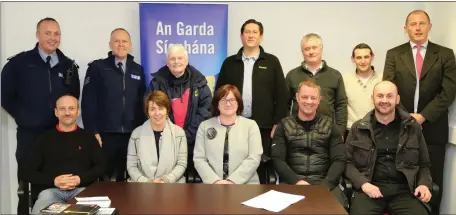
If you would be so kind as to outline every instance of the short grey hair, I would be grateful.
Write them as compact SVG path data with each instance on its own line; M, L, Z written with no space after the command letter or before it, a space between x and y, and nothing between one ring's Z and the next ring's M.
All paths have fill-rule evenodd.
M319 40L321 44L322 48L323 46L323 41L321 37L316 33L310 33L306 35L302 38L301 43L301 49L304 43L305 42L306 42L310 39L315 38Z
M188 53L184 45L180 44L173 44L168 46L166 58L168 58L171 53L182 52L183 52L186 58L188 58Z

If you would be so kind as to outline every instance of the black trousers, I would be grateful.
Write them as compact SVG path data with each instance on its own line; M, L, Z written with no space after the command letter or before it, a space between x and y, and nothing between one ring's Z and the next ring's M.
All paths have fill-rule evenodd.
M432 213L433 214L439 214L439 212L443 188L443 173L445 157L445 148L446 144L444 143L439 143L441 144L429 142L431 143L427 143L430 159L431 163L431 167L430 169L431 171L432 181L440 187L439 192L437 196L433 195L431 199Z
M260 128L261 137L262 141L263 152L263 156L267 156L270 157L270 149L272 140L270 136L272 129L273 128ZM258 176L259 174L260 184L267 184L269 183L268 178L269 178L268 175L266 163L260 162L260 164L257 170ZM271 174L276 174L274 173L268 173Z
M16 135L17 141L17 146L15 154L18 167L17 176L18 182L23 179L19 176L19 172L23 167L25 159L33 148L35 143L39 136L52 129L31 129L18 127ZM29 214L29 209L30 205L27 197L29 195L25 195L19 196L18 194L18 201L17 214ZM29 192L28 186L23 187L24 192ZM34 194L31 195L34 196ZM33 188L32 191L33 193Z
M107 159L107 163L106 174L110 177L112 177L114 173L117 182L121 182L127 180L129 176L126 170L126 160L129 140L132 133L100 133L102 141L102 148L105 154Z
M385 211L392 215L404 215L402 214L419 215L417 214L427 215L428 211L422 202L411 193L407 185L388 184L380 185L376 184L380 189L381 193L383 194L383 198L379 198L377 199L371 198L361 190L357 190L352 197L351 202L350 214L359 214L366 215L370 214L374 215L382 215Z

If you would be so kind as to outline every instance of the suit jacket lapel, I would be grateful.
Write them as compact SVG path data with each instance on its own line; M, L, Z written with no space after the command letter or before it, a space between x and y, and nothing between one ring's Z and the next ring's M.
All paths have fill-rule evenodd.
M407 68L413 77L416 79L416 72L415 65L413 57L412 49L409 42L403 45L405 46L404 47L403 52L401 56L402 57L400 57L404 64Z
M437 61L438 57L437 52L438 54L438 47L434 44L429 41L428 44L427 51L426 49L426 54L424 59L423 66L421 74L421 78L423 78L429 71L435 63Z

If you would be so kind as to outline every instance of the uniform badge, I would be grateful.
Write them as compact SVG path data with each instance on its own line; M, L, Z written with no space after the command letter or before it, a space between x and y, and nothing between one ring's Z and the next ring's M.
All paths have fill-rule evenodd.
M137 80L141 80L141 77L138 75L131 74L131 78Z
M214 139L216 137L217 133L218 132L214 129L216 128L209 128L207 131L207 137L210 139Z
M88 76L85 78L84 85L84 86L90 83L90 76Z

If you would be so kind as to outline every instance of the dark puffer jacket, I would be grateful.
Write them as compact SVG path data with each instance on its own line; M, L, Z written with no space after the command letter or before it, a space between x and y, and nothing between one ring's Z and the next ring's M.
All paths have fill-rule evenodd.
M344 147L341 135L336 130L336 126L332 118L324 115L317 115L314 120L304 123L309 123L307 128L297 121L296 116L285 117L277 127L273 140L272 151L272 156L275 168L279 175L280 181L290 184L296 184L299 180L303 180L311 184L325 184L331 189L336 187L345 167Z

